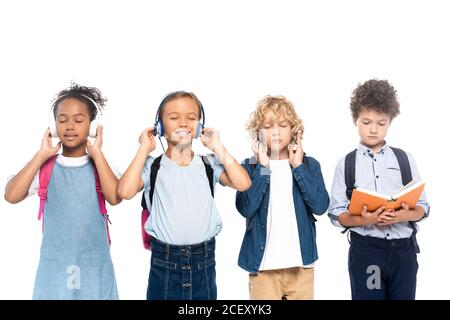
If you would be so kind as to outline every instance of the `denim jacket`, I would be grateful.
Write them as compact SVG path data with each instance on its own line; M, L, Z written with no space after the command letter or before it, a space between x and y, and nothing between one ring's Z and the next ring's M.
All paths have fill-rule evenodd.
M246 230L241 248L238 262L239 266L249 272L254 273L258 271L263 257L266 243L266 231L270 192L270 169L259 164L254 157L245 160L242 165L247 171L252 180L252 187L244 192L236 192L236 208L246 220ZM327 211L329 204L329 197L323 179L319 162L313 158L305 156L302 164L292 170L293 182L293 197L300 243L302 259L304 265L312 264L318 257L316 241L315 215L321 215Z

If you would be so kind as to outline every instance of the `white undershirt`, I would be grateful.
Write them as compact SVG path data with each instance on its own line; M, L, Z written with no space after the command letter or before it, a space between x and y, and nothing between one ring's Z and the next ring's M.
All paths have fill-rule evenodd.
M292 172L288 159L284 160L270 160L270 168L271 172L270 181L270 194L267 224L266 246L261 264L259 270L268 270L281 269L295 267L313 267L313 265L303 266L301 254L301 250L293 197Z

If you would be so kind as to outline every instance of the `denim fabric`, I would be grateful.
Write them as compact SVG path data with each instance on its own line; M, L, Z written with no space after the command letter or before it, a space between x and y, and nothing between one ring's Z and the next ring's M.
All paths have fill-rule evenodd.
M147 300L213 300L217 299L217 294L215 264L215 238L198 244L178 246L164 243L154 238L152 240L152 249L151 266L147 294Z

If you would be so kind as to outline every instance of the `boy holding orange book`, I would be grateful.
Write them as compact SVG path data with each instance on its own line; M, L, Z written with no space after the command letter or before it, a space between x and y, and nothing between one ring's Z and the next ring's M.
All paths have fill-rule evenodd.
M422 193L415 207L411 208L404 202L399 210L386 209L384 205L370 212L365 205L359 215L349 214L348 205L354 187L370 190L389 195L394 193L413 179L420 181L418 170L412 156L399 149L391 147L386 143L385 138L392 121L400 112L395 89L386 81L373 79L361 84L354 90L350 105L352 116L361 140L357 148L339 161L336 168L331 193L329 216L334 225L350 229L349 268L352 295L352 299L375 299L380 300L415 299L416 281L418 266L416 254L420 251L415 237L417 231L416 222L428 216L429 208L424 192Z

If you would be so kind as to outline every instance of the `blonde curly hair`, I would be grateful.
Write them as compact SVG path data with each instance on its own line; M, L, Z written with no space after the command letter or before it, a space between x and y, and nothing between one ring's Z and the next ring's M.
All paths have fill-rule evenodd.
M298 132L300 129L304 133L304 127L302 119L296 113L294 105L287 99L283 96L280 95L274 96L267 95L259 101L256 106L256 110L252 112L248 121L246 125L246 129L250 134L252 138L257 138L259 130L264 120L264 116L266 112L271 111L280 116L284 116L288 121L291 128L291 138L295 141Z

